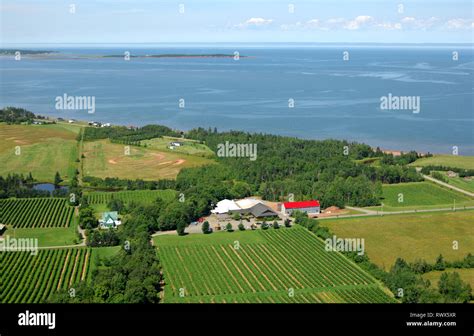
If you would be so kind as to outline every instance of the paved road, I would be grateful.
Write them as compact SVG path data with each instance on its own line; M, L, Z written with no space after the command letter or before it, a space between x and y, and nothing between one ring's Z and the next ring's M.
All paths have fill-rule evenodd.
M426 175L422 175L425 179L433 182L443 186L450 189L454 190L467 195L471 197L474 197L474 193L473 193L457 187L444 182L436 179L430 176Z
M378 214L378 211L369 209L362 208L349 206L344 207L347 209L363 212L365 214L370 214L375 215L373 214ZM353 216L358 214L354 214L352 215L340 215L343 216ZM330 218L332 217L327 217Z
M342 215L329 217L319 218L317 219L319 220L343 218L367 217L372 216L378 216L393 215L402 214L419 213L432 212L451 211L474 210L474 206L468 206L466 207L461 207L453 209L454 208L445 208L425 209L411 210L389 211L375 211L371 210L369 214L368 212L362 214ZM351 207L352 209L361 211L368 210L366 209Z

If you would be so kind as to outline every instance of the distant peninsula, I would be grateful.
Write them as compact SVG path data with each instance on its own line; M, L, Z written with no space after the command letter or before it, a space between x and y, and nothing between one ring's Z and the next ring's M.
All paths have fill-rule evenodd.
M0 55L14 55L18 52L19 52L24 55L41 55L55 53L54 51L46 50L35 50L15 49L0 49Z
M153 54L149 55L130 55L130 58L233 58L236 56L233 54ZM122 55L106 55L102 57L109 57L122 58L124 57L123 53ZM248 57L246 56L245 56L240 55L237 57L242 58Z

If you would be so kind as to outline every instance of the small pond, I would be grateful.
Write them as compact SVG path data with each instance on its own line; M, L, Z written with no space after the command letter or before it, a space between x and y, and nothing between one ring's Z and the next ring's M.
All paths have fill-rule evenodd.
M54 184L50 183L37 183L39 184L35 184L33 187L34 190L47 191L51 193L56 189ZM61 186L57 189L64 190L68 191L68 187L66 186Z

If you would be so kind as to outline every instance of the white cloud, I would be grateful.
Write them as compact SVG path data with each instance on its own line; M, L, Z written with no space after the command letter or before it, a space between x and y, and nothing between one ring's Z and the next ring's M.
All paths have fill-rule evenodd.
M474 21L469 20L465 19L457 18L456 19L452 19L447 21L444 26L444 27L448 29L453 30L465 29L474 28Z
M247 23L245 24L254 25L266 25L272 23L273 21L272 19L256 18L251 18L245 22Z
M374 22L374 18L372 16L362 15L361 16L357 16L355 19L348 21L344 24L344 28L350 30L357 30L365 26Z
M382 22L383 23L378 23L374 26L376 27L385 30L401 30L402 28L402 24L400 23Z
M253 17L243 22L233 26L236 28L242 29L249 28L255 28L264 27L269 25L273 23L273 19L267 19L260 17Z
M404 28L413 29L418 29L425 30L434 26L438 23L439 23L439 19L435 17L431 17L427 19L418 19L414 17L404 17L404 18L400 20L400 21Z
M447 21L441 20L437 17L419 18L408 16L395 21L382 21L368 15L359 15L352 19L336 18L330 18L326 20L315 18L305 22L288 23L280 25L280 29L285 30L319 30L326 31L343 29L348 30L355 31L368 28L391 31L396 30L412 30L425 31L429 29L438 29L443 28L451 30L468 29L474 28L474 21L466 19L454 18Z
M322 25L321 24L319 19L313 19L311 20L310 20L306 22L306 26L310 28L318 28Z

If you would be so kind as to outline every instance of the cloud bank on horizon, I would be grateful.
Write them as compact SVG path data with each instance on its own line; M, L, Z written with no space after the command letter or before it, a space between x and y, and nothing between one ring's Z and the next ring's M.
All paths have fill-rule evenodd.
M3 0L0 5L2 44L17 43L92 43L208 42L363 42L408 43L473 43L474 24L472 0L412 0L408 1L378 0L337 0L305 1L231 0L226 1L204 0L153 1L149 0L68 0L48 0L39 2L30 0Z

